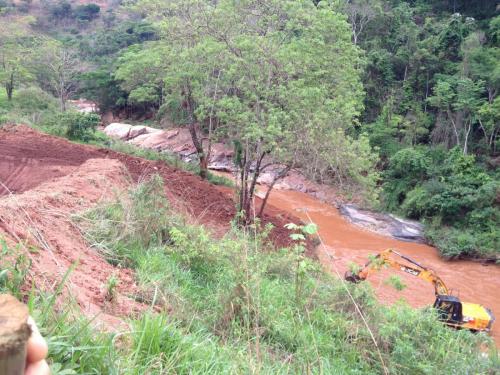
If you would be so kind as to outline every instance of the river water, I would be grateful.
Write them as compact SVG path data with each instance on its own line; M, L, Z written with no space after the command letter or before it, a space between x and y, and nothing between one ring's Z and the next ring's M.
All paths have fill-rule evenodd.
M492 310L498 321L493 325L492 335L497 345L500 346L500 265L485 265L470 261L446 261L440 258L436 249L427 245L401 241L360 228L344 219L336 207L321 201L304 193L286 190L274 190L270 195L269 204L294 215L307 222L311 219L319 228L319 233L324 245L318 248L318 258L330 271L342 277L352 261L362 265L368 260L368 255L378 253L388 248L394 249L435 270L451 291L463 301L482 304ZM369 277L379 301L390 305L402 298L413 307L422 307L434 303L434 290L433 285L410 275L390 268ZM387 277L397 274L407 287L400 292L386 283Z

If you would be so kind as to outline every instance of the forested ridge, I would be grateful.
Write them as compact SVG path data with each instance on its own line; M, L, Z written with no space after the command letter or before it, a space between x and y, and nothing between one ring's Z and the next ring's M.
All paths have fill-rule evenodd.
M428 238L447 257L479 257L498 260L499 224L498 140L500 112L498 93L500 82L500 19L495 1L378 1L247 1L235 3L198 1L161 2L152 0L99 2L35 1L4 1L0 2L2 13L0 78L4 87L0 119L4 122L22 121L64 133L57 124L75 123L75 115L65 112L67 99L83 97L97 101L101 111L162 125L174 123L189 128L198 151L201 176L205 176L210 149L203 145L203 139L212 142L222 139L234 145L242 183L239 208L249 214L257 176L268 158L280 162L283 174L298 166L312 179L333 185L369 206L425 222ZM79 129L91 128L95 119L80 119Z

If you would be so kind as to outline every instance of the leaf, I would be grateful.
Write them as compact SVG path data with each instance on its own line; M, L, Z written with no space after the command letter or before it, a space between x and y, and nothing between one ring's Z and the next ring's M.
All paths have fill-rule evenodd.
M301 240L305 240L305 236L303 234L297 233L292 233L291 235L290 233L290 238L295 241Z
M316 234L318 229L317 225L314 223L310 223L302 227L302 232L306 234L311 235Z

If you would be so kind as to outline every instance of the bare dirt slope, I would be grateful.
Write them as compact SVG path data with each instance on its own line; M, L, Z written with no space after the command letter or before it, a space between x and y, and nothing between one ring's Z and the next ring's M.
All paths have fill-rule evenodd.
M73 143L63 139L43 134L25 126L8 126L0 129L0 183L0 196L7 194L9 190L17 194L30 189L42 183L67 174L89 159L115 159L121 161L126 167L135 183L155 173L161 175L165 183L165 191L168 198L177 208L186 212L197 222L211 227L215 232L222 233L227 229L235 214L235 206L230 192L214 188L211 184L190 173L176 169L158 161L151 161L104 149ZM285 246L289 244L288 231L283 228L284 223L298 220L284 212L274 212L270 215L265 216L263 221L272 223L275 227L270 237L277 246Z
M113 199L115 195L126 189L131 182L128 171L120 161L109 159L89 159L68 175L41 184L35 188L20 194L7 195L0 199L0 238L4 239L12 246L16 245L18 249L28 256L31 263L29 278L39 290L54 290L63 279L70 268L75 267L68 275L65 292L71 295L86 314L90 316L100 315L98 320L113 325L117 315L130 315L144 307L130 298L137 291L131 270L116 268L107 263L94 249L90 248L71 219L71 215L84 211L100 201ZM113 274L119 281L117 287L117 295L112 304L107 302L106 283Z
M88 316L100 316L97 320L110 328L121 321L116 317L132 315L146 307L133 298L139 293L130 270L113 267L86 242L71 217L88 209L102 201L109 201L135 183L155 173L163 176L166 195L174 206L190 215L195 221L208 226L217 233L227 230L235 213L231 189L220 189L189 173L175 169L162 162L154 162L107 150L73 143L66 140L40 133L24 126L10 126L0 128L0 239L5 240L9 246L17 246L30 260L29 278L39 290L54 290L73 266L64 290L71 295ZM287 245L290 237L282 225L296 219L273 208L265 221L273 223L276 227L271 236L277 245ZM117 295L112 304L108 299L106 285L113 274L118 280Z

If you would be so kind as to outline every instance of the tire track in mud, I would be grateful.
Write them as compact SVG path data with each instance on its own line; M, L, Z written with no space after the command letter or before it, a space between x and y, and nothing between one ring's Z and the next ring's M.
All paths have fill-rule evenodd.
M39 161L35 159L23 157L19 158L11 156L5 155L2 149L0 164L0 196L6 195L10 193L15 193L22 192L32 187L33 183L37 185L47 180L65 175L71 172L76 166L65 165L60 163L55 163L51 160ZM31 181L25 180L28 175Z

